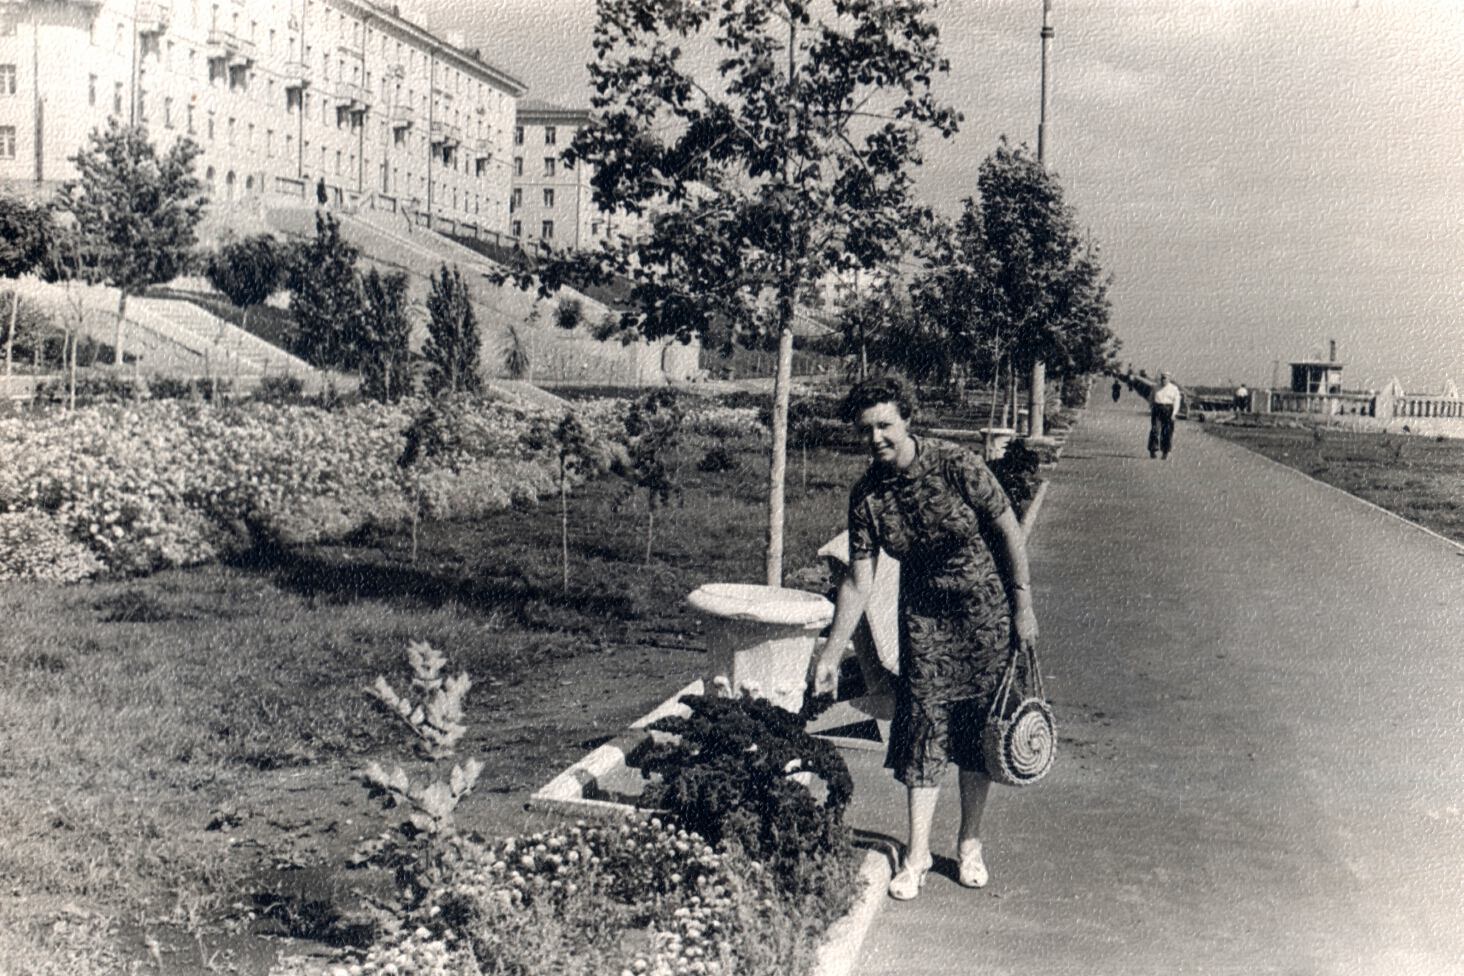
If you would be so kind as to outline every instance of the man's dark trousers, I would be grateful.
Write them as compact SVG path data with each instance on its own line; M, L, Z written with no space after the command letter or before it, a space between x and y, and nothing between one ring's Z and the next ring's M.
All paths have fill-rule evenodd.
M1167 457L1171 450L1175 423L1174 415L1175 409L1173 404L1156 403L1151 405L1151 426L1148 442L1148 450L1152 458L1161 452Z

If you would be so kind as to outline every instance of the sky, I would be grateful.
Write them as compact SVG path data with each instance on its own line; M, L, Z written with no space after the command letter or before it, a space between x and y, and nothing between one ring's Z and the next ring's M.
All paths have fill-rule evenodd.
M1378 388L1396 376L1410 392L1440 392L1447 380L1464 384L1464 2L1444 0L1054 0L1045 157L1113 275L1111 327L1122 341L1121 361L1197 384L1286 382L1288 361L1324 357L1335 340L1347 388ZM951 69L937 90L966 117L957 137L924 141L925 164L915 173L921 198L952 217L975 188L977 169L1003 136L1035 147L1040 101L1042 0L944 0L933 13ZM587 106L594 0L408 0L401 12L435 31L462 31L464 43L530 86L529 96L568 106Z

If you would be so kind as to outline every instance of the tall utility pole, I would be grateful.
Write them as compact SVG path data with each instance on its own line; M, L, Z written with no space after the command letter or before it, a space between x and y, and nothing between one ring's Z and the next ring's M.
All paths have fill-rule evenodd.
M1043 0L1043 24L1041 30L1041 59L1040 102L1037 147L1037 158L1040 166L1045 167L1046 125L1048 98L1048 65L1050 44L1054 34L1052 23L1052 0ZM1030 379L1028 435L1032 437L1042 437L1045 432L1045 362L1039 359L1033 362Z

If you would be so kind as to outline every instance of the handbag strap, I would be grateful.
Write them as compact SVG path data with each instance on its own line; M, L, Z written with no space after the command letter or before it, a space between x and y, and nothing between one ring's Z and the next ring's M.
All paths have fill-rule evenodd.
M1007 665L1001 682L991 705L990 714L995 716L1004 715L1016 684L1016 672L1019 657L1025 656L1027 675L1026 684L1029 695L1046 701L1045 685L1036 656L1035 642L1029 642L1024 649L1020 639L1014 639L1011 644Z

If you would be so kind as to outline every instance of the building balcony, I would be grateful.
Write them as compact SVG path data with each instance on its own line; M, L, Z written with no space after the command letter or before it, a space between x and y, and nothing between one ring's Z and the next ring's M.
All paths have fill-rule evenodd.
M313 70L311 66L301 61L290 61L283 66L281 74L285 82L285 89L298 89L310 86L313 79Z
M482 137L471 140L471 146L474 158L482 160L491 159L494 155L495 146L493 139L486 137Z
M166 30L171 22L172 10L171 4L154 0L143 0L137 5L136 26L139 35L145 35L157 34Z
M341 102L349 107L354 111L363 111L369 108L374 100L370 90L359 84L352 82L338 82L336 88L337 96Z
M390 123L393 129L404 129L412 127L415 121L415 111L412 105L406 104L393 105L390 111Z
M456 146L461 144L462 140L461 130L459 126L452 124L438 121L434 121L431 125L431 143L447 146Z
M238 64L249 65L256 59L257 49L253 42L239 37L231 32L219 29L211 29L208 34L207 47L207 56L212 59L223 59L232 65Z

